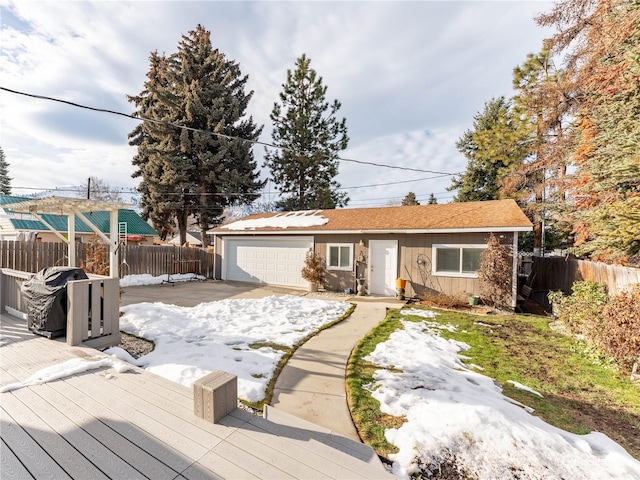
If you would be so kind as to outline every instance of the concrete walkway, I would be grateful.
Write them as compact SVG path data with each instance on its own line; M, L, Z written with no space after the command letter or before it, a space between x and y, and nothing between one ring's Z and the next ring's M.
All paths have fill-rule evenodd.
M353 424L347 404L345 389L345 379L347 362L354 346L372 329L385 318L387 308L400 308L405 303L390 298L354 297L349 300L357 304L355 310L348 319L330 328L324 330L301 346L290 359L280 374L276 383L271 404L276 408L328 429L333 432L354 440L361 441Z

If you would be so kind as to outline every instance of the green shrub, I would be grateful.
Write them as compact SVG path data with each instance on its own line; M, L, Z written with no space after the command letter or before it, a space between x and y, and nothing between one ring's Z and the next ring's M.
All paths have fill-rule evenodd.
M602 310L607 301L606 286L592 281L581 281L573 283L572 294L566 297L560 292L551 292L548 297L553 306L553 311L556 318L566 326L572 334L586 337L597 342L602 325Z
M629 291L611 297L602 312L603 325L599 335L599 342L604 353L617 359L621 367L630 370L634 362L640 358L640 284L637 284Z

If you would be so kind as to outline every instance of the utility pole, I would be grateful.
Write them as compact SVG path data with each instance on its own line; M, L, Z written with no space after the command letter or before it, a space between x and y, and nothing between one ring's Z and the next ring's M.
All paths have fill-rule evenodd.
M90 200L91 182L91 177L88 178L87 187L87 192L86 196L87 200Z

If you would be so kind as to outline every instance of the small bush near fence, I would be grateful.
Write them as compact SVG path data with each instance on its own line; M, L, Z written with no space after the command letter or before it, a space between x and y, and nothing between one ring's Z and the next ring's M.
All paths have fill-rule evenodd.
M640 359L640 283L630 291L621 293L610 298L602 313L603 321L603 328L601 332L601 343L604 353L617 359L622 362L625 368L631 368L634 363Z
M109 257L107 250L107 245L100 241L95 233L90 242L85 246L84 256L81 260L80 266L85 272L100 275L108 276L110 272Z
M633 364L640 359L640 285L636 285L629 291L624 292L608 297L605 285L590 281L581 281L573 283L572 294L567 296L558 291L549 293L549 299L553 306L554 316L567 327L572 334L583 338L590 344L601 350L604 354L615 359L623 370L630 371Z
M608 299L607 294L606 287L602 284L591 281L581 281L573 283L572 294L568 296L564 296L560 291L549 293L549 299L553 306L554 315L568 328L573 335L584 336L588 338L592 337L597 330L600 329L602 320L601 312Z

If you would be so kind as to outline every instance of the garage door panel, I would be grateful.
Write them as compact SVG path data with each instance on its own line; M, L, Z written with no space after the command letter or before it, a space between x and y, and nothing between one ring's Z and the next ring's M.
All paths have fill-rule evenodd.
M307 252L313 243L312 237L306 237L302 239L273 239L267 240L253 239L227 239L225 250L225 278L231 280L300 287L307 287L307 282L301 278L301 272Z

